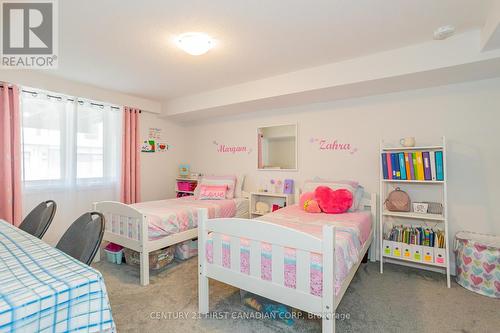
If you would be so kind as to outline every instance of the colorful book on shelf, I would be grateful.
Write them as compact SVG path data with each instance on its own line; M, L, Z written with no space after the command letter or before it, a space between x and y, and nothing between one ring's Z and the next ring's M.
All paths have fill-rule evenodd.
M414 171L414 175L413 179L416 180L418 179L418 173L417 160L417 156L415 152L413 152L412 155L413 167Z
M401 174L399 162L399 157L397 153L393 153L391 154L393 157L394 162L393 165L393 169L395 172L395 179L401 179Z
M436 180L441 181L445 180L444 179L444 175L443 158L443 152L441 151L437 151L435 152L436 174Z
M425 151L426 152L422 152L422 155L424 167L424 179L427 180L431 180L431 173L430 160L430 156L429 152Z
M392 162L391 155L390 153L386 153L387 170L388 172L388 179L393 179L393 175Z
M400 173L400 179L405 180L407 179L406 165L405 162L404 153L399 153L398 155L399 159Z
M394 153L390 153L391 159L392 177L392 179L398 179L397 174L397 169L396 171L397 166L396 161L397 161L396 156Z
M382 165L382 169L383 179L388 179L388 172L387 157L387 153L382 153L381 156Z
M413 153L408 153L409 158L410 170L411 179L414 180L416 179L415 167L416 165L416 157L414 161L414 158L415 154Z
M436 179L436 173L435 156L435 152L430 152L430 158L431 176L431 180L435 181Z
M405 164L406 170L406 175L408 180L412 180L413 178L412 172L411 169L410 157L410 153L404 153Z
M418 151L416 152L417 166L417 180L424 180L424 168L423 161L422 152Z

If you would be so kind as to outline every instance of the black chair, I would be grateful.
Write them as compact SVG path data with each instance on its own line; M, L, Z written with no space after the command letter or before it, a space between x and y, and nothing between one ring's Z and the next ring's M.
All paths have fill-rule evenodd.
M91 212L89 213L85 213L76 220L63 235L57 244L56 248L78 260L88 265L90 265L95 256L98 251L101 244L104 232L105 222L105 218L101 213L95 212Z
M40 239L42 238L48 229L56 213L57 205L53 200L47 200L49 201L42 202L31 211L22 222L19 227L22 230Z

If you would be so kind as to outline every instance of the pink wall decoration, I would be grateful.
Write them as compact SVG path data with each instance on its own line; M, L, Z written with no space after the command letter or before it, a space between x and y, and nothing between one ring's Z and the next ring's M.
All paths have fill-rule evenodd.
M337 139L333 138L312 138L308 141L313 145L316 146L318 150L323 151L330 151L347 152L353 154L359 150L351 144L347 142L343 142Z
M245 153L249 154L252 152L252 148L247 146L241 146L232 144L228 145L224 144L221 144L214 140L213 143L217 148L217 152L219 153L223 153L238 154Z

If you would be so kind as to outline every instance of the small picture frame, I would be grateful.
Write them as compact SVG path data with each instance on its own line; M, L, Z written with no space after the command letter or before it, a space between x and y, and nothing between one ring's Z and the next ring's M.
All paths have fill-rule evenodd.
M188 177L190 173L190 168L189 164L180 164L179 169L179 175L182 177Z
M428 203L416 202L414 203L413 204L413 212L417 213L421 213L426 214L428 211Z

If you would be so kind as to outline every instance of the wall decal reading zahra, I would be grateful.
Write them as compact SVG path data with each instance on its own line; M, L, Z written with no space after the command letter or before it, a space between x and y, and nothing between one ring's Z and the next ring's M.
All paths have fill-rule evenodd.
M344 151L353 154L355 153L359 150L350 143L344 143L340 142L336 139L316 138L312 138L308 141L312 144L317 146L320 151Z
M249 154L252 152L252 148L245 146L231 145L221 144L214 140L213 143L217 148L217 152L220 153L230 153L234 154L241 153L245 153Z

